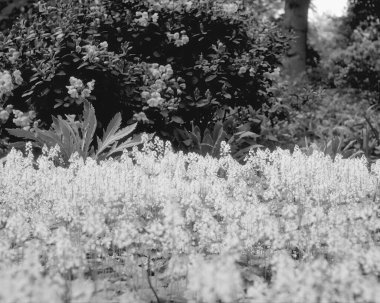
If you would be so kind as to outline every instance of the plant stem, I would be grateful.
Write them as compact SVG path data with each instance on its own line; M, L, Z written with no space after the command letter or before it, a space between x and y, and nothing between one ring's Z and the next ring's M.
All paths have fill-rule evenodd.
M148 258L147 273L147 277L149 286L151 289L156 299L157 303L161 303L159 298L155 290L152 285L150 277L151 272L150 267L150 256L148 253Z

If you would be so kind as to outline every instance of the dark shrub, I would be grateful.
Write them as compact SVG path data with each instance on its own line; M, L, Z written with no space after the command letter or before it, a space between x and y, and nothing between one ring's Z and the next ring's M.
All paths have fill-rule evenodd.
M123 120L129 124L134 121L141 121L137 130L150 132L154 131L162 137L172 140L174 128L190 128L192 121L203 130L210 124L226 120L231 111L240 113L237 117L239 124L250 122L252 131L260 132L260 121L252 114L261 109L271 95L269 91L272 81L266 74L271 73L278 63L287 41L274 26L250 20L242 8L218 1L201 2L193 1L193 6L179 0L175 7L164 5L162 1L88 1L58 0L54 1L39 1L32 15L16 22L8 34L0 39L0 67L5 70L20 69L24 81L2 105L13 104L20 110L34 109L44 128L51 126L51 115L82 114L82 101L73 94L74 98L68 96L68 88L72 76L86 83L95 80L94 90L88 98L94 106L99 123L97 131L98 136L102 126L109 121L116 112L122 112Z

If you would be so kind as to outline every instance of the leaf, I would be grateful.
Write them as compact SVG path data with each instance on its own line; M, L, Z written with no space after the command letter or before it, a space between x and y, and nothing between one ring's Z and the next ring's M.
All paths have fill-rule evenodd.
M107 153L106 158L107 158L113 154L120 152L122 152L126 149L134 146L139 145L143 143L141 134L138 134L140 135L132 139L130 138L125 142L121 144L117 147L115 146ZM154 134L154 133L148 135L148 140L150 140L153 138Z
M200 151L203 156L207 156L205 155L209 154L211 155L213 148L213 146L205 143L202 143L200 146Z
M250 123L246 123L242 125L238 127L237 126L237 131L241 132L245 131L249 131L251 127L251 124Z
M335 156L339 151L340 149L341 142L340 138L336 137L332 140L331 149L333 153L334 158Z
M184 122L182 118L178 116L174 116L171 118L171 122L172 121L179 124L183 124Z
M81 139L77 130L72 127L67 121L60 119L58 121L60 128L62 132L61 140L63 148L68 158L76 151L77 151L80 156L85 158L86 155L80 150L80 145Z
M353 140L351 141L347 144L343 150L344 151L348 150L356 141L357 140Z
M238 136L238 139L236 140L240 140L246 137L251 137L256 139L260 137L261 136L257 134L249 131L245 131L247 132L242 132L242 134ZM276 141L278 140L274 140L272 141Z
M200 150L200 141L197 136L193 133L189 133L192 139L192 143L194 144L196 149L199 150Z
M205 80L205 82L209 82L213 80L218 76L214 74L211 75L207 76Z
M121 114L119 113L117 113L111 120L108 125L105 132L104 130L103 133L103 140L111 136L116 133L116 131L120 128L121 122Z
M95 114L95 111L92 105L86 100L85 99L84 106L84 120L83 124L82 133L84 138L83 143L81 147L83 152L88 153L89 151L89 147L93 139L94 134L96 129L97 122Z
M111 145L115 142L126 137L127 136L136 128L137 124L138 123L135 123L124 128L117 132L115 132L119 129L121 122L121 114L119 113L118 112L110 122L106 130L103 134L103 140L98 147L98 151L96 152L96 156L97 156L103 152L107 147Z
M193 140L192 139L188 139L181 142L186 145L188 147L192 144Z
M211 146L215 145L214 144L214 140L212 139L210 131L207 128L204 133L203 139L202 143L209 144Z
M83 63L79 65L78 69L80 69L88 65L88 62L83 62Z
M57 118L53 116L52 117L53 122L52 126L55 131L57 134L62 135L62 132L61 127Z
M41 93L41 96L44 96L48 94L50 90L49 88L45 88Z
M215 143L223 132L223 125L219 122L217 122L214 127L213 134L213 139Z
M208 99L203 99L201 100L196 103L196 107L202 107L207 105L211 103L210 102Z
M174 131L174 135L177 141L180 142L185 141L183 140L188 140L190 136L188 132L177 128L175 128Z
M35 92L33 90L28 92L27 92L22 95L23 98L31 95Z
M196 125L193 129L192 133L196 136L198 142L201 143L201 132L199 127L197 126Z
M274 141L278 142L278 139L272 135L266 135L266 138L271 141Z
M28 131L21 129L12 129L6 128L7 132L16 137L27 139L35 141L39 141L39 140L34 134L29 131Z

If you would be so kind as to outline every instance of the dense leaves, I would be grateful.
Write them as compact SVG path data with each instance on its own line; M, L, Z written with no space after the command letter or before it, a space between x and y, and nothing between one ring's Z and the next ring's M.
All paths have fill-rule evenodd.
M0 65L2 69L19 69L24 79L23 85L14 90L13 95L2 105L13 104L21 110L35 109L42 128L48 128L52 122L51 115L75 114L81 116L82 102L68 96L69 77L73 76L86 82L95 80L95 87L88 99L94 105L99 123L96 134L100 135L101 127L111 119L116 112L121 112L124 123L139 122L138 131L155 132L166 139L174 140L174 129L189 128L192 121L203 130L208 126L227 119L231 111L240 113L237 117L239 124L250 123L250 130L260 133L259 121L248 114L261 109L263 104L268 103L272 81L266 76L277 66L287 40L275 26L254 20L244 13L243 7L237 7L236 13L231 13L231 7L218 2L186 4L179 4L174 9L153 1L58 1L37 2L32 15L15 22L9 34L1 36L0 49Z

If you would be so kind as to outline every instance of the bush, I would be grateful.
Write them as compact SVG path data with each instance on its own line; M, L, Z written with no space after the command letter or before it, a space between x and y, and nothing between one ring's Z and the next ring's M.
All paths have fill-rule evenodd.
M89 1L58 0L54 1L39 1L31 16L16 21L9 34L0 38L0 68L4 70L20 70L24 81L2 105L14 104L20 111L34 109L43 129L51 126L51 115L81 114L83 108L80 93L84 93L97 112L99 124L96 133L100 135L101 127L110 120L115 113L120 111L125 123L139 121L138 131L154 132L172 141L175 128L190 128L192 121L203 130L210 124L226 120L230 111L241 113L237 117L239 124L250 122L252 131L260 132L259 121L246 113L254 113L268 102L272 81L264 75L272 72L278 63L287 41L275 27L252 20L244 12L244 8L217 1L180 1L166 5L167 1ZM82 81L76 87L70 82L70 76ZM94 83L92 92L84 83ZM250 106L254 111L245 111Z
M347 47L335 51L326 63L326 67L329 72L329 80L335 87L348 87L372 91L379 91L380 77L380 67L379 56L380 42L379 38L380 28L380 19L372 20L368 26L359 27L355 29L351 37L351 41Z

